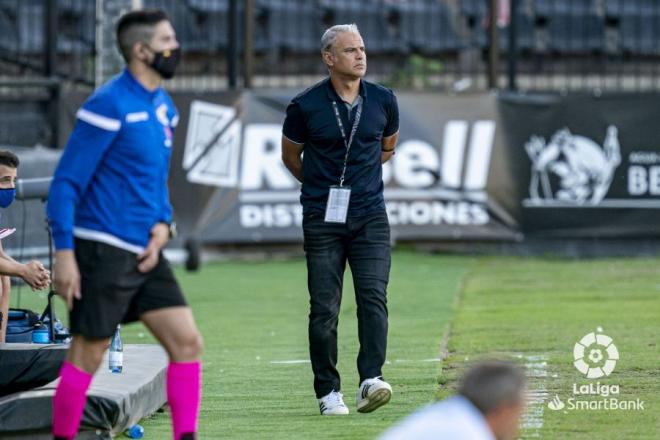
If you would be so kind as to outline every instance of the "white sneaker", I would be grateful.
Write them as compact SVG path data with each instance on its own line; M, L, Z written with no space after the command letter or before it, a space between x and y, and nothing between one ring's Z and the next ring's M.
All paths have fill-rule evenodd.
M333 391L318 400L321 415L345 415L349 414L349 410L343 401L343 397L342 392Z
M356 397L357 411L361 413L366 413L371 412L384 405L390 401L392 393L392 388L388 383L378 378L373 378L371 379L367 379L362 382L357 393Z

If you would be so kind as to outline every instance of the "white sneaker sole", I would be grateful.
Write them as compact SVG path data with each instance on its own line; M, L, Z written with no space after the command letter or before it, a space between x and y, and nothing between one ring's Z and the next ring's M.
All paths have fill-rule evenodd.
M331 411L333 412L327 411L321 414L323 416L333 416L348 415L349 413L349 411L347 407L346 409Z
M368 398L363 401L362 405L358 404L357 412L361 413L368 413L373 411L386 404L390 401L392 394L391 389L384 387L374 391Z

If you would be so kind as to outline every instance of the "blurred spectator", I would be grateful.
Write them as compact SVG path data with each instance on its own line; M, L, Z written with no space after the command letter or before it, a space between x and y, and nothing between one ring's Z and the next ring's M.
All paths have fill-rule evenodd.
M525 407L525 379L524 372L514 364L498 361L486 361L473 366L462 379L457 395L430 405L412 414L384 433L379 440L426 439L469 440L508 440L517 438L520 419Z
M0 344L5 341L6 330L8 319L9 302L11 285L9 276L20 277L35 290L39 290L47 288L50 282L50 273L39 261L31 261L25 264L18 263L5 253L0 242ZM0 209L8 208L15 199L17 172L19 164L19 159L13 152L6 150L0 150ZM0 239L10 235L16 229L3 227L0 231Z

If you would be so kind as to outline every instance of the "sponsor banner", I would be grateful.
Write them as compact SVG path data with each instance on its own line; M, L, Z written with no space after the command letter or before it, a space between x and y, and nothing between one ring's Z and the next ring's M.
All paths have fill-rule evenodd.
M546 238L643 238L660 236L660 163L659 126L654 119L660 112L659 96L623 94L596 97L585 95L492 95L449 96L438 94L397 93L401 113L400 137L396 155L382 167L387 207L394 240L448 240L511 241L526 236ZM299 90L274 90L172 95L181 115L175 134L170 177L170 193L182 240L193 236L207 243L301 242L302 209L299 203L299 185L281 162L281 128L287 103ZM62 114L72 116L85 96L68 92ZM71 130L63 123L63 134Z
M660 232L660 127L656 121L660 106L659 96L651 94L617 94L597 97L583 94L564 95L502 95L498 103L498 125L501 130L505 161L515 194L504 199L502 203L519 220L522 232L548 236L581 237L658 237Z
M177 219L185 234L200 237L204 242L227 243L302 241L302 209L299 202L300 186L281 161L281 130L287 104L299 90L271 90L267 91L247 91L240 94L217 93L200 96L173 94L181 116L175 139L175 147L172 162L170 189ZM497 154L495 111L496 99L492 94L461 97L399 93L398 97L401 117L399 142L396 155L382 167L387 208L394 238L398 240L445 239L511 240L517 237L516 223L504 208L488 197L488 183L499 179L491 161Z

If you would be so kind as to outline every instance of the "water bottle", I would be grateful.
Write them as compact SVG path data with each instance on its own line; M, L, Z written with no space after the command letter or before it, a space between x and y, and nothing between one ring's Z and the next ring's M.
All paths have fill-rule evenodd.
M121 373L123 368L123 346L120 334L120 325L117 325L117 327L111 342L109 352L109 370L113 373Z
M40 322L35 325L33 330L32 337L32 342L35 343L46 344L50 343L50 335L49 328L45 325Z
M142 439L144 436L144 429L141 425L137 424L136 424L132 426L127 430L126 434L129 438L136 439Z

